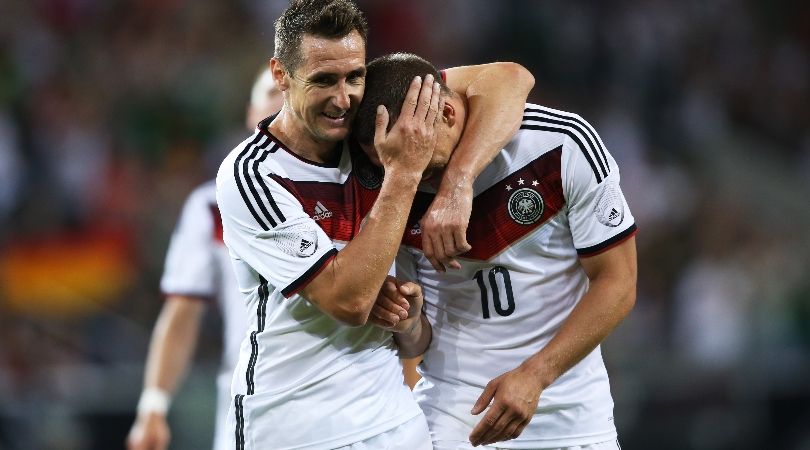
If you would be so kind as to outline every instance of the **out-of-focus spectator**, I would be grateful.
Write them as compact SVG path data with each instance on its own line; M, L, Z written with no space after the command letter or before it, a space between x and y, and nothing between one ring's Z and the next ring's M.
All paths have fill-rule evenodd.
M0 111L0 179L3 180L3 186L0 190L0 221L4 221L8 216L16 205L20 194L20 186L24 175L23 168L23 163L20 156L16 125L5 111Z

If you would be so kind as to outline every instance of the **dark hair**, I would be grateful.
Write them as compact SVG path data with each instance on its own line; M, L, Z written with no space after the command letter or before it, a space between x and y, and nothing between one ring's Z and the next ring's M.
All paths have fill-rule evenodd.
M414 54L406 53L393 53L375 59L367 65L365 92L354 122L353 134L357 141L363 144L372 144L374 139L376 111L378 105L383 105L387 108L389 115L389 129L392 127L401 111L401 107L413 78L419 75L423 79L430 73L442 86L442 93L446 95L450 92L442 79L440 72L428 61Z
M301 63L303 59L300 49L300 44L304 34L310 34L316 36L330 38L341 38L357 30L366 44L369 27L363 14L352 0L292 0L289 6L275 22L275 51L274 55L285 67L290 72L294 71Z

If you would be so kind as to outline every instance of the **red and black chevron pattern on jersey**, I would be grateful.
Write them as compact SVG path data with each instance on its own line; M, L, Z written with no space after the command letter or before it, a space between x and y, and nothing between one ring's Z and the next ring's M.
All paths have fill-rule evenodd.
M319 202L332 214L319 216L317 222L325 232L332 240L349 241L356 236L359 231L362 220L367 215L378 195L379 191L364 188L353 174L342 184L338 183L307 181L295 181L272 174L272 178L296 197L303 207L304 211L312 216L316 214L316 206Z
M542 225L561 210L565 204L561 179L561 166L562 146L544 154L530 163L512 173L474 198L471 217L466 237L472 249L461 256L468 259L489 260ZM532 223L524 225L517 222L510 216L508 207L509 199L514 191L522 188L534 189L541 197L544 205L542 215ZM414 231L419 229L417 224L433 200L433 195L419 192L415 199L403 240L406 245L421 249L421 234Z

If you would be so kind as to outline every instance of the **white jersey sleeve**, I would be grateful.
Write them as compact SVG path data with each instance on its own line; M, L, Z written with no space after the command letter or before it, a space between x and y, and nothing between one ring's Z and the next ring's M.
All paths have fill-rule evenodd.
M303 288L338 251L323 230L306 212L295 196L274 180L269 164L256 164L253 170L246 170L231 177L219 177L217 187L217 196L222 216L225 242L233 257L243 260L260 276L279 289L285 297L289 298ZM233 166L241 167L237 160Z
M619 184L620 175L618 166L592 127L576 115L586 133L566 137L563 145L562 160L562 183L568 211L569 224L575 248L580 256L589 256L597 254L608 249L614 244L622 241L636 230L635 222Z
M216 283L218 267L212 247L215 215L213 199L206 191L213 190L213 185L207 184L193 191L187 199L172 235L166 257L164 271L160 283L162 292L166 295L182 295L212 298L218 293Z

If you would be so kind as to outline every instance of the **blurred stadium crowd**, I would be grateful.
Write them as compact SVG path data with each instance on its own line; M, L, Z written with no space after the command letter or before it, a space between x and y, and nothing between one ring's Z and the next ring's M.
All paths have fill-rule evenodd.
M517 61L533 71L537 82L530 101L579 113L593 123L621 167L623 188L639 225L639 289L636 309L603 347L613 382L617 425L625 449L810 449L810 176L810 4L794 0L640 1L366 1L358 1L370 22L369 58L393 51L412 51L445 66L501 60ZM133 418L149 335L161 303L158 282L167 243L183 199L196 184L212 176L222 156L245 136L243 118L252 80L273 49L273 23L284 1L146 0L10 0L0 6L0 449L120 449ZM189 381L174 405L174 448L204 449L210 436L219 325L213 313Z

